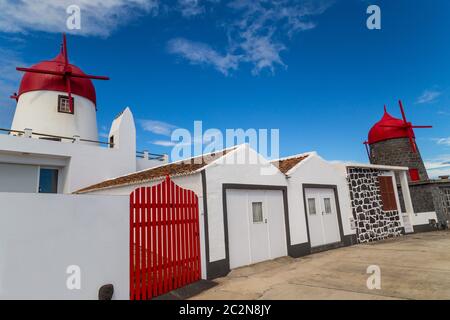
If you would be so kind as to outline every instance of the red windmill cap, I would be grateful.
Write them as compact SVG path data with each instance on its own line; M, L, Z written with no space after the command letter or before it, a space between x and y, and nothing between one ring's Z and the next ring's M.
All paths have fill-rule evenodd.
M56 75L36 73L29 72L25 72L20 85L18 96L27 92L45 90L67 92L66 83L63 77ZM70 79L71 89L72 93L88 99L96 105L96 93L95 88L91 80L87 78L79 78L71 77ZM31 68L42 70L60 72L64 71L65 64L64 55L61 51L53 60L40 62ZM70 64L73 73L84 75L86 74L81 69L74 65Z
M405 123L403 120L396 118L392 116L385 110L382 119L373 126L369 132L368 139L368 143L371 144L387 140L399 138L409 138L409 132L405 127ZM412 132L412 137L414 137L414 132Z

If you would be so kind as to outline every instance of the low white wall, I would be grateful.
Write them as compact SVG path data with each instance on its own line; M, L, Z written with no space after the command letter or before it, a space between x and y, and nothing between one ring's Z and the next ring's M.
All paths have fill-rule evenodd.
M129 299L129 198L125 196L57 195L13 193L0 193L0 299L98 299L98 289L105 284L114 284L114 299ZM69 290L66 285L68 278L67 268L72 265L79 266L81 271L81 289Z
M422 213L415 213L410 215L410 218L411 216L413 226L420 225L428 225L430 220L434 219L434 220L438 221L437 217L436 212L426 212Z

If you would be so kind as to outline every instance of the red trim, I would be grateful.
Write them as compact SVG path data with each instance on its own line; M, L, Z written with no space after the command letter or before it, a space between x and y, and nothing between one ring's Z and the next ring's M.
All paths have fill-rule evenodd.
M412 169L409 169L409 172L411 181L420 181L420 179L419 170L414 168L410 168Z
M383 141L400 138L408 138L410 142L413 154L417 152L417 148L415 140L414 128L433 128L430 126L415 126L411 124L413 123L407 121L406 115L403 106L402 101L399 101L399 105L402 116L402 119L395 118L388 113L385 106L384 110L384 114L381 120L374 125L371 129L368 136L368 144L372 144Z
M130 300L150 299L201 279L201 269L198 198L193 191L181 189L168 178L157 186L137 188L130 196Z
M109 77L99 76L95 76L86 74L79 68L69 62L66 37L63 33L63 43L62 50L53 60L41 62L29 68L16 67L17 71L25 72L20 85L18 97L25 93L33 91L53 91L66 92L69 97L73 94L90 99L96 106L96 93L91 79L100 80L109 80ZM70 107L72 111L72 104L70 101Z

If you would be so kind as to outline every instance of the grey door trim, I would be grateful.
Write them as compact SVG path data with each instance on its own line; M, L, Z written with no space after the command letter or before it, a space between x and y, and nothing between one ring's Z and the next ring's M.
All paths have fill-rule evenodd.
M285 219L286 241L287 246L288 254L290 254L290 236L289 217L289 213L287 191L287 186L260 185L241 184L223 184L222 187L223 213L224 234L225 240L225 252L224 267L227 268L227 274L230 269L229 246L228 221L227 202L226 191L231 189L238 190L267 190L282 191L283 197L284 213Z

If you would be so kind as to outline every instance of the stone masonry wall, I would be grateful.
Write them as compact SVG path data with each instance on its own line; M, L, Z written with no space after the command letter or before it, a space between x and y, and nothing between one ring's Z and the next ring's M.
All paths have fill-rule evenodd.
M439 222L445 225L450 219L450 183L447 185L443 185L432 180L425 183L410 184L409 186L413 207L415 213L436 212L437 217ZM398 186L400 202L402 211L406 211L404 202L400 187Z
M428 180L428 175L426 170L419 150L415 153L412 152L411 145L408 138L399 138L375 143L370 146L371 157L370 162L374 164L395 166L399 166L418 169L419 171L420 180Z
M358 242L363 243L372 242L402 235L402 230L399 211L384 211L382 208L382 202L379 185L378 177L381 170L360 168L348 168L348 177L353 215L356 222Z

